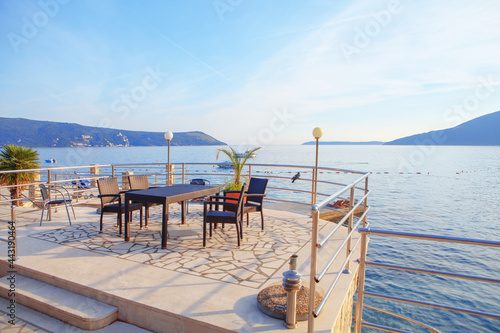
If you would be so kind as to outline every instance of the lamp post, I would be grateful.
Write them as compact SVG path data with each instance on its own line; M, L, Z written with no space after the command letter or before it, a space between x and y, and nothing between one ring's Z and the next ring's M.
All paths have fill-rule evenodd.
M313 194L311 206L316 204L317 196L317 189L318 169L318 152L319 140L323 134L323 129L319 127L315 127L312 133L314 137L316 140L316 148L315 163L315 167L313 177Z
M170 141L171 141L173 137L173 133L170 131L166 132L165 132L164 136L165 138L168 142L168 169L167 174L168 180L167 179L167 184L169 187L171 182L170 175L170 170L171 172L170 163Z

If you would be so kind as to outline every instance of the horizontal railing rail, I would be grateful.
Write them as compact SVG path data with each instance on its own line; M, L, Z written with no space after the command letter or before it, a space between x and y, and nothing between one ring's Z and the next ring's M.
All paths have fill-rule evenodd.
M36 207L40 200L38 184L59 184L71 188L72 196L82 200L93 196L97 193L96 180L105 177L117 177L120 181L129 174L145 174L152 177L151 182L157 186L166 185L168 176L168 163L139 163L91 165L62 167L51 167L36 169L1 171L0 174L20 172L31 172L37 175L37 180L25 184L0 186L0 205L10 204L11 200L7 199L9 190L17 187L22 194L15 201L31 202L32 206ZM307 188L307 183L313 183L314 179L313 175L314 167L300 165L278 164L255 164L247 163L241 177L264 177L270 179L268 186L268 194L264 200L271 202L291 204L308 205L308 199L313 197L311 187ZM222 185L234 176L232 170L219 170L218 165L225 163L171 163L172 178L175 183L187 183L191 178L203 176L214 180L216 185ZM362 173L358 171L335 168L318 167L321 176L316 182L327 188L343 187L347 185L336 180L338 174L351 174L355 176ZM300 171L304 175L292 187L286 183L296 171ZM80 181L88 181L90 188L85 190L77 186ZM327 191L316 191L315 196L328 197Z
M363 321L363 308L367 307L364 303L364 297L366 296L398 302L439 309L494 319L500 320L500 315L481 311L468 309L452 306L401 297L397 297L375 293L369 293L365 291L365 281L366 267L368 266L405 271L409 272L443 276L453 278L479 281L487 283L500 284L500 280L493 278L468 275L435 270L431 270L384 263L366 261L368 235L375 236L382 236L449 243L498 248L500 247L499 241L432 235L426 234L402 232L364 228L358 228L361 235L361 250L359 278L358 291L358 301L356 305L354 324L354 333L361 333L361 327L369 327L392 332L400 332L396 330ZM437 332L434 328L428 327L433 332ZM383 312L393 315L392 313L385 311Z
M431 326L428 325L407 317L389 312L389 311L384 310L371 306L369 306L365 304L364 307L372 310L390 315L404 320L418 325L424 328L429 329L430 333L440 333L440 331ZM375 328L383 330L389 332L408 332L401 330L392 328L380 325L371 324L366 322L363 322L363 326ZM354 305L357 306L357 302L354 302Z

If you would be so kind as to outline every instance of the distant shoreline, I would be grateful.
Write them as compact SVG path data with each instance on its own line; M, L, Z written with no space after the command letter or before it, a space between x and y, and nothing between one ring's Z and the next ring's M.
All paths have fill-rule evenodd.
M355 142L341 141L319 141L319 145L381 145L385 144L385 142L377 141ZM302 145L315 145L317 141L310 141L308 142L302 143Z

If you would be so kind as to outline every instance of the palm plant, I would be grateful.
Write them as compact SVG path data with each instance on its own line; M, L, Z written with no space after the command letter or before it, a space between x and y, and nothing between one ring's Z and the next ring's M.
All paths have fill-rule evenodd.
M236 152L233 148L229 146L229 149L218 149L217 160L220 152L221 152L228 156L234 169L234 180L226 184L224 190L228 191L237 190L241 190L242 184L240 180L241 173L245 164L248 159L253 153L262 148L259 147L252 149L247 150L244 154L240 154Z
M3 149L0 153L0 171L23 170L39 168L40 164L38 160L39 155L37 151L31 148L11 144L7 145L3 145ZM6 173L0 174L0 184L14 187L9 188L12 200L14 205L19 205L19 195L20 189L19 185L28 183L36 179L37 174L32 172L18 172L14 173Z

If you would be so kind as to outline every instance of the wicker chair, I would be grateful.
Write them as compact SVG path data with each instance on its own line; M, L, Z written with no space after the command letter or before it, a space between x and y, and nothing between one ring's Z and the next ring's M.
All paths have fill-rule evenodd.
M103 229L103 214L107 212L117 213L117 224L119 227L119 234L122 235L122 216L125 212L125 204L122 200L122 194L126 191L120 191L117 178L110 178L106 179L101 179L97 181L99 190L99 197L101 201L100 224L100 233ZM133 211L140 210L140 225L142 229L142 203L131 203L129 205L130 221L132 221L132 215Z
M248 188L246 192L246 200L243 207L243 214L246 214L247 218L247 227L249 224L249 212L261 212L261 229L264 230L263 202L263 200L266 195L265 193L268 181L268 179L264 178L251 178L249 184ZM238 191L225 191L224 195L237 192ZM226 209L233 209L235 208L227 207Z
M130 186L130 190L143 190L151 188L149 185L148 175L131 175L129 176L128 177L128 181ZM148 224L149 212L149 208L153 206L159 205L160 204L152 203L143 203L143 205L145 209L145 222L144 224L147 229Z
M245 195L244 192L245 184L244 184L240 193L240 196L237 203L227 202L226 200L231 198L223 196L211 196L208 201L204 201L203 224L203 247L206 247L206 227L209 223L210 237L212 237L212 224L222 223L223 224L236 224L237 240L238 248L240 245L240 238L243 238L242 230L243 210L243 203ZM235 208L234 211L218 211L211 208L215 205L217 208L221 204L220 200L224 200L224 207L231 206Z
M52 205L56 206L64 204L65 206L70 226L71 224L71 219L68 207L69 204L73 212L74 219L76 220L75 212L72 204L72 200L68 190L62 186L58 185L48 185L40 184L39 186L43 201L42 213L41 214L40 225L42 225L43 215L45 210L48 205L49 209ZM54 191L60 194L63 199L54 200L50 200L50 194L49 196L50 191ZM46 215L47 215L46 219L48 220L49 216L48 210Z
M247 198L243 208L243 214L247 214L247 227L249 223L249 212L260 212L261 216L261 229L264 230L263 202L263 198L267 195L265 194L268 181L268 179L264 178L251 178L249 184L248 188L246 192Z

